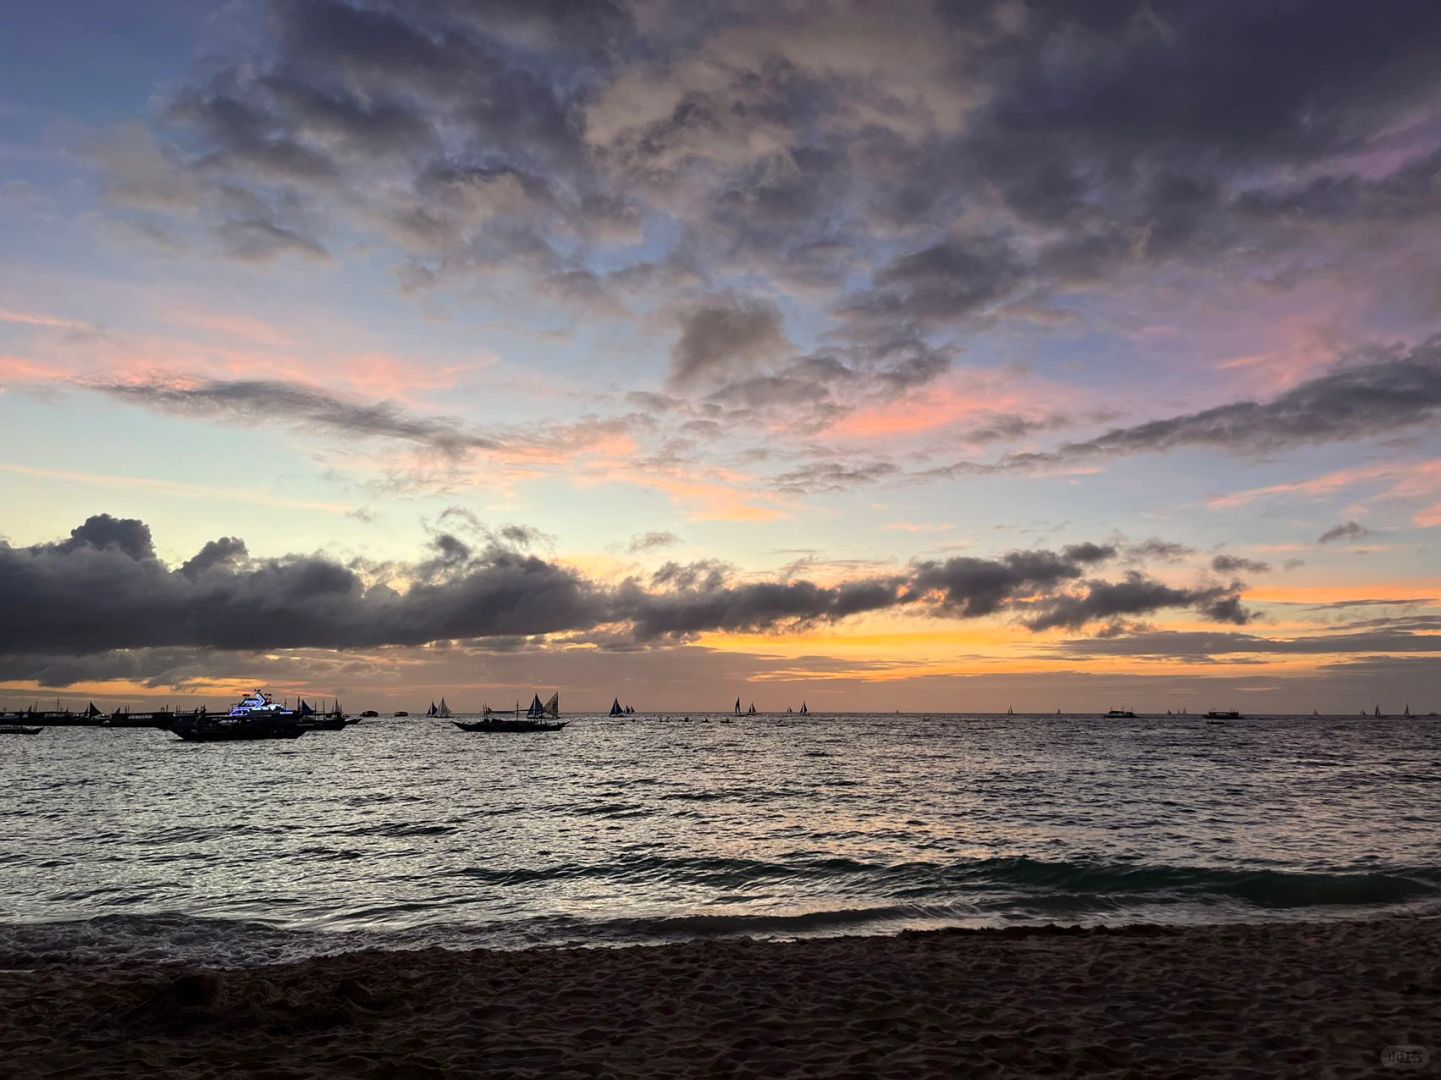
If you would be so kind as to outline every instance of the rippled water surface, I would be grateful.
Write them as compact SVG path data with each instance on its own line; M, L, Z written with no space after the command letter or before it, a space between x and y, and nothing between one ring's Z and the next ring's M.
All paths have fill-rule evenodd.
M1042 920L1073 922L1301 917L1441 906L1441 719L1263 718L1212 725L1186 717L814 716L806 718L575 720L565 732L546 735L465 734L439 721L370 719L342 733L313 733L291 743L189 744L161 731L60 728L0 741L0 805L7 826L0 854L0 963L91 955L183 957L242 963L377 944L458 946L643 941L719 933L795 935Z

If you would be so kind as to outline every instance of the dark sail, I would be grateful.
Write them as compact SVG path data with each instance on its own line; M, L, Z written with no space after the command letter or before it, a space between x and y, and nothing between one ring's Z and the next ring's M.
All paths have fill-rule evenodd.
M526 715L530 718L537 719L543 717L545 714L544 706L536 693Z
M625 714L617 698L615 698L611 709L609 715L613 717L623 715Z

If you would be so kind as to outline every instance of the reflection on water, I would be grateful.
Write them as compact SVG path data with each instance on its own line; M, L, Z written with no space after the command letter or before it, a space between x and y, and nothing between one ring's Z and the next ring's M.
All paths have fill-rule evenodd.
M142 937L184 952L231 930L307 952L370 941L401 945L650 940L684 934L842 932L1039 919L1073 921L1311 916L1398 904L1433 904L1441 894L1441 724L1435 720L1275 718L1209 726L1194 718L810 717L720 723L579 718L561 735L470 735L428 720L368 720L353 729L279 743L188 745L163 732L58 728L6 743L0 762L0 803L8 828L0 860L2 954L93 936L115 942ZM83 932L74 922L103 917Z

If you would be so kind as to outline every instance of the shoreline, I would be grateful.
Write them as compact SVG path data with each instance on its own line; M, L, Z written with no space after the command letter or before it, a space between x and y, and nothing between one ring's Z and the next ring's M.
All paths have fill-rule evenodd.
M1393 1071L1382 1063L1390 1047L1419 1047L1431 1062L1411 1074L1434 1075L1441 1049L1441 916L1383 916L1369 919L1079 928L1050 926L906 931L887 936L843 936L789 940L724 939L592 949L362 951L252 968L222 969L131 961L115 965L79 964L0 972L0 1061L7 1076L180 1076L250 1074L275 1077L606 1076L875 1076L1088 1074L1361 1076Z

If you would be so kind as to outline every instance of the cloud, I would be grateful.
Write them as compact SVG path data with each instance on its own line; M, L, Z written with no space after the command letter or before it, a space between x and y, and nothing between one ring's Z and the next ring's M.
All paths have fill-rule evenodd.
M1091 440L1065 445L1055 456L1063 459L1163 451L1189 446L1205 446L1250 453L1388 434L1429 422L1441 414L1441 336L1415 346L1365 350L1344 359L1331 369L1264 403L1243 401L1113 430Z
M724 382L753 370L765 360L777 357L789 349L779 310L773 303L731 295L716 297L682 312L679 318L681 334L672 351L671 384L679 388L689 388L704 383Z
M391 438L413 443L453 461L475 450L498 450L502 445L498 440L469 431L456 419L419 415L390 402L356 403L299 383L270 380L220 380L180 378L124 381L91 380L81 385L106 396L175 415L218 419L229 423L287 425L319 430L349 438Z
M1342 633L1283 638L1263 637L1245 633L1209 631L1151 631L1114 637L1073 639L1058 644L1056 648L1067 655L1137 657L1185 660L1205 660L1212 657L1254 654L1279 655L1340 655L1368 653L1441 653L1441 636L1400 630L1384 630L1360 633Z
M1371 531L1353 520L1349 520L1325 531L1317 539L1317 543L1322 545L1343 540L1355 540L1370 535Z
M1136 571L1129 571L1121 582L1091 581L1083 592L1043 600L1035 604L1036 614L1025 620L1034 631L1061 627L1076 628L1095 622L1113 620L1120 617L1150 614L1165 608L1192 607L1210 620L1245 625L1254 615L1241 606L1237 592L1239 585L1219 586L1197 589L1176 588L1147 577Z
M1263 561L1225 554L1221 554L1214 557L1211 564L1213 570L1219 573L1232 573L1243 571L1254 573L1267 573L1271 571L1271 566Z
M681 542L680 538L673 533L666 531L651 531L632 537L627 546L627 550L632 553L640 553L675 545Z
M885 610L907 608L951 619L1013 613L1030 627L1078 626L1119 614L1189 606L1218 621L1239 621L1225 589L1173 590L1133 574L1117 584L1091 579L1074 588L1089 570L1115 555L1110 545L1078 544L1061 550L1014 551L995 559L963 558L918 563L906 570L823 585L789 576L778 580L738 580L732 568L713 560L665 564L644 581L633 578L610 587L525 550L538 536L527 527L470 528L474 541L449 530L435 533L424 557L413 563L369 567L315 555L254 558L239 537L218 538L175 569L158 559L146 524L102 514L89 518L64 541L21 547L0 544L0 586L10 616L0 628L0 655L32 657L80 656L138 649L252 650L378 648L445 641L583 634L604 630L639 643L711 632L778 632Z

